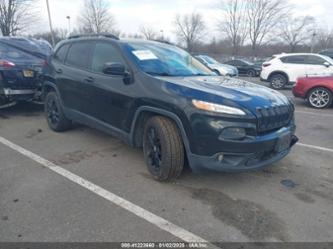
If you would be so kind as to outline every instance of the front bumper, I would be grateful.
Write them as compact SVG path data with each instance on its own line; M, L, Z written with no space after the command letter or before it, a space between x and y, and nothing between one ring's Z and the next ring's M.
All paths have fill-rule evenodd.
M246 143L241 146L247 152L241 152L237 151L237 153L227 152L222 151L211 156L200 155L188 153L188 157L189 163L193 171L211 170L225 172L237 172L253 170L268 166L280 160L289 154L292 147L297 143L298 139L294 134L295 128L293 127L284 127L278 131L267 135L256 138L256 140L251 143ZM290 136L290 140L288 140L288 144L281 149L278 149L282 137L285 137L286 135Z

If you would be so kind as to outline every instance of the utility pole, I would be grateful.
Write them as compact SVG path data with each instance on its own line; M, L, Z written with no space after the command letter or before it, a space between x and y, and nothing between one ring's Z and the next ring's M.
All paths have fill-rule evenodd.
M314 51L315 41L315 37L317 36L316 32L313 32L312 36L311 45L311 53L315 52Z
M49 5L49 1L47 0L46 1L47 9L48 13L49 25L51 34L52 44L53 48L55 45L55 41L54 34L53 30L51 17Z

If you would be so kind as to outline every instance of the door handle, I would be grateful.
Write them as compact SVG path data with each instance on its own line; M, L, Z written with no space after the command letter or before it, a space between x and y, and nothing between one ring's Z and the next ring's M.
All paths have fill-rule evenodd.
M61 74L63 72L62 69L58 68L60 69L56 69L55 72L59 74Z
M94 78L92 77L88 77L83 80L88 83L93 83L94 82Z

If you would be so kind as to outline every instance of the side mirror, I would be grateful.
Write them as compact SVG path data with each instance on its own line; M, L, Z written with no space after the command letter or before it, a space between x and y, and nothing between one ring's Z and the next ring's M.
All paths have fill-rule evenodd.
M327 67L330 67L332 65L328 62L324 62L324 64L323 65Z
M120 63L105 63L105 64L102 71L105 74L111 75L124 76L126 75L126 69L124 65Z

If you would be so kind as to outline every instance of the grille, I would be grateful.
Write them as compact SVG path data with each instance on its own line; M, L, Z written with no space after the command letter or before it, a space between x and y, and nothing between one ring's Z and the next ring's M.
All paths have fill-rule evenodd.
M281 106L277 106L261 108L257 108L256 111L257 116L258 120L258 129L259 133L267 132L270 131L278 129L287 125L288 125L293 117L293 110L291 106L285 105Z

